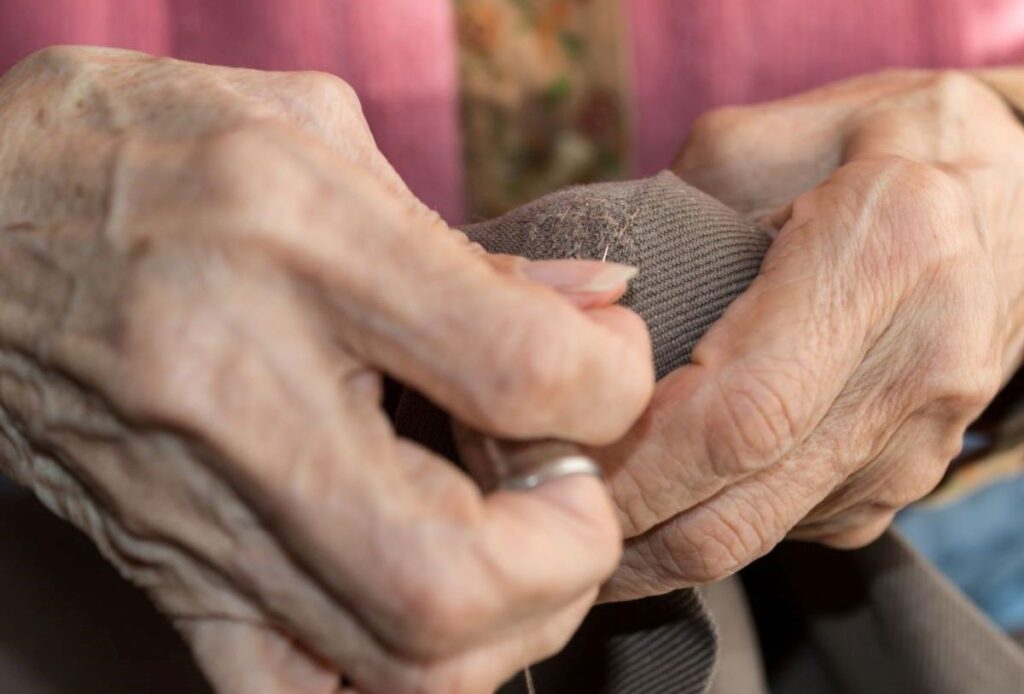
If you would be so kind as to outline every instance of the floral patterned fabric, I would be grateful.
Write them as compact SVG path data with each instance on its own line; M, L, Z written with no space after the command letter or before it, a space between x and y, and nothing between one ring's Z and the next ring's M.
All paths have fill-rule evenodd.
M489 218L550 191L574 183L622 178L627 157L627 102L624 71L624 19L620 0L455 0L460 52L461 99L467 186L471 218Z

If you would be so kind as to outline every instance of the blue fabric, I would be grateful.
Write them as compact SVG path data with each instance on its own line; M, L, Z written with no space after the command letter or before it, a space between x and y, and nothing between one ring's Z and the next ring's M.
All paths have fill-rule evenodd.
M0 498L27 493L25 489L2 475L0 475Z
M1007 631L1016 632L1024 631L1024 474L994 483L952 503L939 506L921 506L908 508L897 518L897 525L915 547L933 562L998 624Z

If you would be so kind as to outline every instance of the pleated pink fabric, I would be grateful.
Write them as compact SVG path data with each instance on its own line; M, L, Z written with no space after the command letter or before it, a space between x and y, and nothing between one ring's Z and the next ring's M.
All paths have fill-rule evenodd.
M648 175L668 166L695 117L711 107L762 101L794 94L837 79L891 67L974 67L982 65L1024 63L1024 2L1017 0L636 0L625 1L633 48L634 132L633 164L636 175Z
M415 192L448 219L458 219L463 206L456 61L457 49L450 0L147 0L0 0L0 72L32 51L48 45L73 43L122 47L201 62L275 70L320 70L340 75L357 90L380 148Z
M358 90L379 145L414 191L451 221L461 221L463 205L458 111L457 48L451 0L0 0L0 70L36 48L54 43L82 43L118 46L200 61L269 69L318 69L341 75ZM631 43L634 116L632 128L634 173L642 176L663 168L671 159L696 115L710 107L776 98L847 76L892 66L957 67L1024 62L1024 1L1008 0L624 0L624 21Z

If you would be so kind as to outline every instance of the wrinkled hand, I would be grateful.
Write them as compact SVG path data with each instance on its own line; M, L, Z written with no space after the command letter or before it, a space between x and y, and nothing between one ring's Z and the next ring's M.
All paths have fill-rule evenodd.
M335 692L343 673L362 691L487 691L525 664L558 650L573 631L620 555L620 533L607 492L594 478L564 478L533 491L481 497L471 481L449 463L395 436L380 406L382 372L417 388L470 424L507 437L560 436L600 445L622 434L643 409L653 384L649 345L638 317L606 303L622 290L623 273L596 264L555 266L484 257L415 200L376 149L352 92L340 81L317 74L274 74L200 66L107 49L47 49L21 63L0 82L0 455L5 470L35 489L44 502L87 532L125 575L144 588L183 632L211 681L222 691ZM576 304L527 276L543 277L571 295Z
M692 363L659 382L651 408L623 442L602 453L628 538L623 563L602 597L621 599L719 579L743 567L787 536L844 548L860 546L880 535L898 509L932 490L959 449L964 430L1020 364L1024 334L1024 131L998 95L972 76L953 73L899 72L861 78L776 103L714 111L698 122L674 167L685 180L779 230L756 280L697 345Z

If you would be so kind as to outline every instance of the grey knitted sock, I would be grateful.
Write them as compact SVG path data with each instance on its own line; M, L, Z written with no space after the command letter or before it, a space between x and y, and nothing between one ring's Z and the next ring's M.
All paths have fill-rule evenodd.
M640 271L622 302L642 316L650 329L658 377L687 362L694 344L734 298L748 286L756 274L770 242L767 234L735 211L686 184L669 171L654 177L635 181L575 187L551 194L498 218L466 228L467 235L489 251L533 258L578 258L601 259L607 250L607 260L638 266Z
M806 653L820 654L817 672L832 674L813 685L813 691L909 691L948 694L1024 691L1024 654L1003 634L998 633L962 595L891 532L863 550L842 552L796 543L766 557L767 575L785 576L794 596L786 622L802 618L809 626ZM466 228L468 235L489 250L535 258L602 258L635 265L641 269L622 302L645 318L651 332L658 377L686 363L697 340L754 278L770 242L767 234L732 210L681 182L670 172L645 180L578 187L552 194L494 220ZM705 692L715 659L716 634L698 595L689 589L661 596L595 608L563 652L532 669L538 693L600 692L613 694L690 693ZM398 409L398 431L455 458L446 416L413 392L405 394ZM769 600L776 603L785 590L769 587ZM523 691L521 677L502 691Z
M865 549L843 552L797 543L775 552L764 561L779 575L787 575L796 599L786 620L805 619L811 645L805 652L823 654L818 669L836 680L815 682L813 691L910 691L948 694L1024 691L1024 654L1003 634L998 633L963 596L891 531ZM670 172L646 180L579 187L552 194L494 220L467 228L468 235L489 250L537 258L570 257L600 259L607 249L608 259L640 267L623 302L644 317L651 332L658 377L686 363L697 340L754 278L770 242L767 234L732 210L683 183ZM696 592L684 590L639 601L595 607L566 649L532 670L538 693L600 692L620 694L693 693L705 691L715 659L716 634ZM401 424L452 455L446 418L423 400L410 395L402 404ZM778 601L781 591L769 589L769 601ZM522 686L521 678L508 684L508 692Z
M651 333L658 377L686 363L697 340L754 278L770 242L767 234L726 206L687 185L669 171L649 179L575 187L551 194L491 221L470 226L464 231L488 251L532 258L601 258L637 266L640 270L622 301L646 320ZM705 691L714 661L715 645L714 629L695 591L686 590L624 604L602 606L594 609L570 644L558 656L532 669L537 692L692 693ZM396 417L398 432L455 460L447 416L414 392L403 395ZM504 691L516 691L523 683L513 680Z

